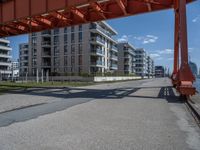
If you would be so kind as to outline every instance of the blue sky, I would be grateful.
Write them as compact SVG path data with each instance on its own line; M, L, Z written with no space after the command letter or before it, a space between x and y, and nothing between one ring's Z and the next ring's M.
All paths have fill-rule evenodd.
M173 10L168 10L166 11L162 11L146 14L117 19L109 20L108 19L108 23L118 32L118 36L116 38L120 41L128 41L137 48L145 48L148 53L154 58L156 65L163 65L172 68L173 63L174 31L174 15ZM188 5L187 8L188 30L189 52L192 60L200 67L200 0L197 0L197 2ZM28 41L27 34L22 36L12 37L8 38L11 40L11 45L13 49L12 54L15 61L18 57L19 47L19 43L23 43Z

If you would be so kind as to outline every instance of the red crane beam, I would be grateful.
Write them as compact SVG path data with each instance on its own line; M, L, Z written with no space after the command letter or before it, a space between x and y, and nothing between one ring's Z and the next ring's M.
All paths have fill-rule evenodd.
M26 22L27 20L31 20L31 22L38 24L37 26L30 24L29 25L30 30L25 29L20 31L18 30L17 34L22 34L39 31L46 29L53 29L53 28L69 26L90 22L108 19L133 15L160 10L173 8L174 4L174 0L72 0L27 0L0 0L0 29L6 32L8 36L17 35L9 28L4 28L4 26L9 26L14 22L18 24L21 22ZM63 19L65 18L72 21L63 21L62 23L58 23L58 18ZM192 0L187 0L188 3ZM59 16L54 14L58 14L59 12Z

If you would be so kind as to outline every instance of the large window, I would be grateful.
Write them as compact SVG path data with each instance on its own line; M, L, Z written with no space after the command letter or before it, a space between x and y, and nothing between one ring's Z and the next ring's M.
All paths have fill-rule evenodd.
M80 55L82 55L83 49L82 51L83 47L82 49L82 44L79 44L78 50Z
M75 53L75 45L73 43L71 46L71 54L74 55Z
M73 32L71 35L71 43L74 43L75 41L75 34Z
M64 43L65 45L68 41L68 35L66 34L64 34Z
M64 55L67 55L68 51L68 46L66 44L64 47Z
M79 31L79 42L82 42L83 37L81 36L83 36L81 31L80 33Z

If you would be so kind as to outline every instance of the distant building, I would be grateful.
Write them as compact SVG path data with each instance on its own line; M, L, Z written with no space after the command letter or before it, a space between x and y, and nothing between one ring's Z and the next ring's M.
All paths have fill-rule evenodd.
M154 77L155 75L155 71L154 60L149 56L147 56L147 75L150 79L150 77Z
M122 74L135 74L135 50L133 46L130 43L126 42L122 42L124 43L119 43L117 44L118 50L118 72Z
M136 49L135 52L136 56L135 57L135 69L136 75L141 76L143 77L148 76L148 65L147 54L145 50L141 48L140 49Z
M189 64L190 67L192 71L193 75L197 76L198 74L198 70L197 66L194 62L190 61Z
M11 69L14 70L19 69L19 62L17 61L12 61L11 64Z
M18 78L19 76L19 62L18 61L14 61L12 62L11 63L11 78Z
M28 43L22 43L24 44L20 44L19 47L19 75L22 76L26 76L26 75L28 72L29 58L28 60L29 56L29 47Z
M114 29L105 22L101 21L102 22L91 23L75 26L44 31L36 33L29 34L29 44L20 44L20 74L23 75L27 73L31 76L35 76L38 69L39 75L43 70L44 76L47 72L51 75L58 74L64 75L65 74L75 74L77 75L82 73L93 74L99 73L102 74L108 72L115 72L119 69L117 68L118 56L118 51L116 46L117 42L113 38L117 33Z
M164 77L165 75L165 68L162 66L155 66L155 77Z
M2 38L0 40L0 80L7 80L8 78L11 74L11 57L12 59L11 54L12 48L9 46L10 42L9 40Z

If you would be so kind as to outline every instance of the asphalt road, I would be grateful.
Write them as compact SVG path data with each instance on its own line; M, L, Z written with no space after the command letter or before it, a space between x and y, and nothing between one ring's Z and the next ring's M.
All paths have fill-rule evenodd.
M0 96L0 150L141 150L187 150L189 149L200 150L200 130L182 102L172 88L169 79L155 79L123 82L106 84L75 88L45 89L31 89L27 91L17 91Z

